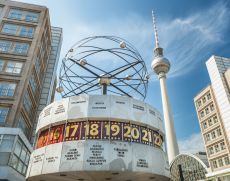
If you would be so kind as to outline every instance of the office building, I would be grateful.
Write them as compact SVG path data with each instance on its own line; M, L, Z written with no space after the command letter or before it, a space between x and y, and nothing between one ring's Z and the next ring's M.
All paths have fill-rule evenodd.
M23 180L26 173L32 148L31 144L34 125L36 122L36 116L43 87L44 78L48 75L49 67L49 61L52 61L50 53L51 49L51 28L48 9L43 6L34 5L6 0L2 0L0 3L0 161L0 180ZM50 82L50 88L54 83L54 77Z
M202 90L194 99L194 101L200 125L201 130L207 153L208 160L210 165L211 171L206 175L208 179L229 179L230 171L230 164L229 160L230 150L229 144L230 136L230 104L229 77L230 59L216 56L212 56L206 63L209 75L211 80L211 84Z

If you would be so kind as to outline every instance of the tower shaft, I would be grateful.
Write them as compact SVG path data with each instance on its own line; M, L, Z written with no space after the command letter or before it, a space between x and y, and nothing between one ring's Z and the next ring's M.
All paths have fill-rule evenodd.
M162 100L163 110L165 125L166 139L167 151L169 162L170 163L172 162L175 157L179 154L179 150L178 146L174 127L174 123L167 92L166 81L166 74L169 72L170 68L170 63L168 59L164 57L163 53L163 49L159 45L158 35L156 26L156 22L155 17L153 12L152 11L154 29L155 37L154 59L151 65L151 66L153 70L158 76L158 78L160 82L161 94Z
M179 154L179 150L178 146L175 132L173 119L170 105L167 91L166 80L166 74L162 72L158 74L158 76L160 83L161 93L163 109L165 125L166 137L167 152L169 161L169 163Z

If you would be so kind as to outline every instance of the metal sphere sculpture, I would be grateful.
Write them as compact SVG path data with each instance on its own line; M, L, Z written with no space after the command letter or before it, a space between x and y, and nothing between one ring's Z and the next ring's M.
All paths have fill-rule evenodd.
M62 61L59 78L59 89L63 97L69 97L74 95L87 94L100 94L101 90L103 94L110 94L133 97L142 99L146 98L148 78L146 66L141 56L135 48L127 41L121 38L113 36L94 36L83 39L75 44L67 53L65 57Z

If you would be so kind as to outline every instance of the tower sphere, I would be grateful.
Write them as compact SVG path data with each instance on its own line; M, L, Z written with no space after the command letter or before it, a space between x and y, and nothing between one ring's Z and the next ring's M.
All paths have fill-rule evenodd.
M151 67L156 74L159 75L159 73L163 72L163 73L167 74L170 69L170 63L168 59L162 56L157 56L157 58L156 56L152 62Z

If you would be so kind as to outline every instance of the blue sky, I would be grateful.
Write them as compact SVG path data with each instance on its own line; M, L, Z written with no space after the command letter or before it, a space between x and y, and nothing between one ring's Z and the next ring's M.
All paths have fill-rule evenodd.
M152 27L151 10L154 9L157 17L157 23L160 42L160 46L164 48L165 55L171 62L172 67L167 79L168 90L172 108L176 132L181 151L187 151L194 152L203 149L198 122L193 102L194 96L202 89L210 83L206 67L204 62L212 55L230 57L230 40L229 36L230 28L230 3L226 0L219 1L209 0L196 0L192 1L176 0L156 0L154 1L148 0L69 0L21 0L25 2L47 6L50 10L51 24L63 28L63 45L60 59L62 59L70 47L79 40L86 37L94 35L116 35L128 40L137 48L145 61L149 71L151 71L150 66L153 57L154 37ZM146 101L158 109L162 112L159 82L153 74L149 85L149 89Z

